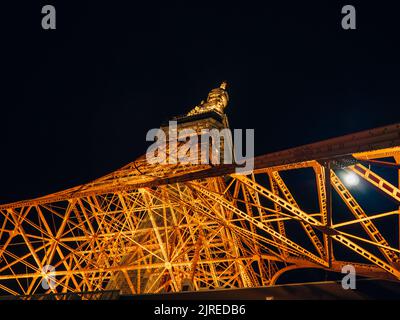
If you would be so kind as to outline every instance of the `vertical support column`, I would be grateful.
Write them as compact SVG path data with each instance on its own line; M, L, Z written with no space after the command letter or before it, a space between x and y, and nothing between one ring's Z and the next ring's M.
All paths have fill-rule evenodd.
M398 249L400 249L400 206L399 204L398 211L399 211L398 218L398 241L399 241L398 245ZM400 164L400 154L395 154L394 158L396 163L399 164ZM400 169L398 169L398 186L400 190Z
M329 229L332 225L332 202L331 181L331 165L329 161L328 161L324 163L324 176L325 188L326 200L327 222L327 226ZM328 233L327 238L327 247L326 249L327 253L327 257L329 265L329 269L332 265L333 260L333 256L332 239L331 237Z

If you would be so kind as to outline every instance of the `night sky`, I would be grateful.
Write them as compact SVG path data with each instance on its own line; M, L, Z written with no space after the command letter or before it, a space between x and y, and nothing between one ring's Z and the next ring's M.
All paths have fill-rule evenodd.
M229 1L206 5L203 1L166 3L127 1L19 1L1 5L1 47L2 55L0 107L1 167L0 202L4 203L42 195L84 183L110 172L142 155L149 144L145 140L146 132L173 116L185 113L207 96L208 91L225 79L229 84L230 103L226 111L232 128L254 128L258 155L374 127L400 122L399 57L400 10L388 1L361 2L347 1L264 1L263 6L245 1L235 5ZM357 30L342 30L341 25L341 7L352 3L357 9ZM41 7L46 4L55 5L57 12L57 30L41 29Z

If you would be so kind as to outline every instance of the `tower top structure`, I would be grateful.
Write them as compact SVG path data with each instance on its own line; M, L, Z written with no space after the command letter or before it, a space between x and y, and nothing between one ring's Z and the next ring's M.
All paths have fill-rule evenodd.
M193 108L192 110L187 113L187 116L190 116L205 113L212 111L216 112L221 115L224 114L224 110L227 106L229 101L229 96L226 90L227 86L227 82L223 81L219 87L212 89L209 93L205 102L203 101L198 105Z

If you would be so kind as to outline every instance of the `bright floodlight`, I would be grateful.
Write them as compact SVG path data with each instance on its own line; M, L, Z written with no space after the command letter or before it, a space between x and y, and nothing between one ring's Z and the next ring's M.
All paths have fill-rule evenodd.
M359 177L356 174L352 172L349 172L345 174L344 178L345 184L347 184L349 186L354 186L358 185L359 181Z

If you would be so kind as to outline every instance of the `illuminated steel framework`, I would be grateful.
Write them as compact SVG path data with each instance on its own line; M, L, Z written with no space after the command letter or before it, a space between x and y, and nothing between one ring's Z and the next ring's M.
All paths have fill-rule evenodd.
M399 251L399 213L400 124L396 124L256 157L254 171L247 175L235 174L235 165L149 164L144 156L116 171L90 183L35 199L0 205L0 294L5 295L27 295L49 293L90 292L118 290L126 294L155 293L188 290L209 290L219 288L241 288L273 285L281 275L290 270L305 268L315 268L340 272L343 265L352 264L360 276L400 280ZM204 123L207 113L214 113L222 119L219 124L228 125L224 110L229 99L224 84L209 93L209 98L186 115L186 122ZM356 187L347 186L342 180L346 172L352 172L360 177L361 184ZM46 290L42 286L43 279L54 280L55 284ZM365 197L378 199L374 208L364 207L371 202L365 201ZM47 264L54 267L54 272L50 275L45 272ZM296 183L290 177L297 174Z

